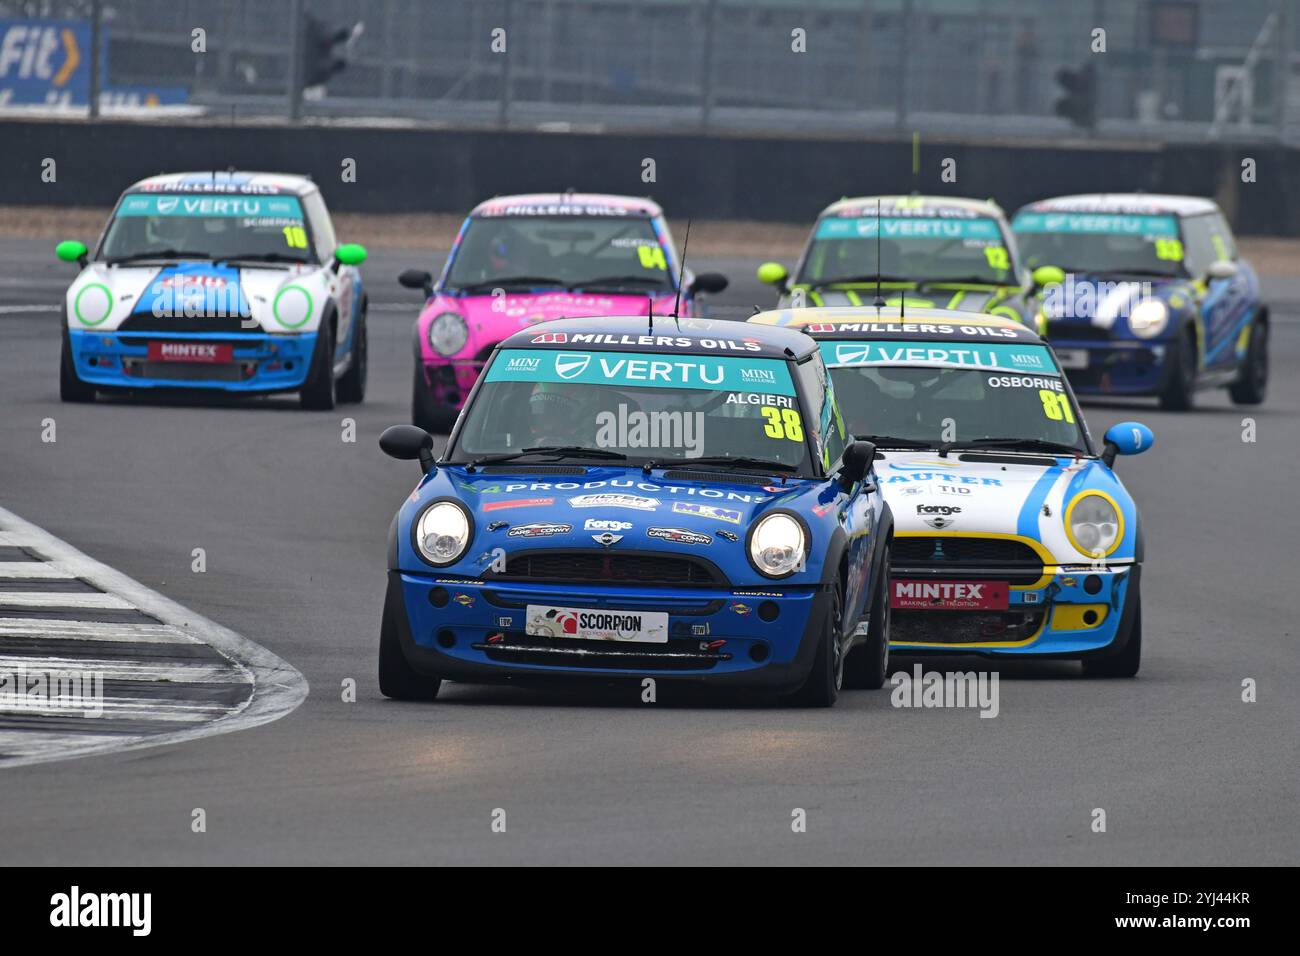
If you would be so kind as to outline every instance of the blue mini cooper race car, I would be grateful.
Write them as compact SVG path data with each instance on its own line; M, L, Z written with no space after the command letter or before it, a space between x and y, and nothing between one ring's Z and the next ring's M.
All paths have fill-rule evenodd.
M1163 409L1188 410L1198 390L1224 386L1235 403L1255 406L1265 400L1268 372L1269 310L1260 298L1259 280L1249 263L1239 257L1230 227L1214 202L1196 197L1136 194L1062 196L1028 205L1015 216L1013 230L1043 298L1038 328L1050 342L1076 393L1158 397Z
M244 395L297 391L304 409L331 409L338 402L363 402L367 375L366 298L357 266L367 257L363 246L338 243L319 188L307 177L269 173L205 172L158 175L134 184L122 195L93 254L81 241L64 241L55 250L59 258L82 267L66 294L59 390L64 402L92 402L99 390L199 389Z
M1142 641L1140 582L1145 547L1136 505L1113 469L1115 457L1147 451L1155 442L1150 430L1135 421L1113 425L1098 450L1050 348L1032 330L1009 318L936 310L861 307L772 311L754 316L750 322L803 329L819 341L850 431L880 449L875 468L895 524L891 574L892 640L896 652L1069 658L1082 660L1084 672L1097 677L1132 677L1140 668Z
M398 513L391 528L379 660L380 690L393 699L432 699L445 679L478 683L553 677L676 679L763 689L815 706L833 705L843 683L877 689L884 681L888 650L888 574L892 521L872 471L875 449L867 442L849 441L816 342L799 332L702 319L601 318L548 321L511 335L495 349L437 461L430 434L412 425L392 426L380 444L393 457L419 460L425 475Z

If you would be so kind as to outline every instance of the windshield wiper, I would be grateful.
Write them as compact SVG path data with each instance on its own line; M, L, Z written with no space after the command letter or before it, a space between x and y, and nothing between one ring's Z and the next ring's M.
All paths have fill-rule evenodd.
M917 280L917 288L929 287L937 285L948 284L960 285L964 284L987 285L1007 285L1012 283L1003 282L988 276L969 275L967 276L949 277Z
M108 265L113 265L137 261L161 259L165 260L180 259L197 259L210 260L214 257L209 253L202 251L167 249L144 252L139 252L117 257L108 258L104 260Z
M819 280L810 284L812 289L819 289L828 287L832 285L860 285L880 283L904 283L911 284L915 281L908 277L902 277L887 275L858 275Z
M793 473L799 471L798 466L776 461L744 456L725 456L719 455L685 459L675 460L672 465L681 467L703 465L728 465L734 468L741 468L753 470L767 470L779 473ZM667 465L666 461L659 464Z
M855 435L854 438L871 442L879 448L926 449L936 447L937 443L929 440L910 439L884 435Z
M609 276L571 283L567 287L568 291L575 291L602 288L617 288L629 285L645 285L666 289L661 279L657 277L637 276Z
M1063 443L1034 438L983 438L964 441L945 442L939 446L940 453L944 454L953 449L1000 448L1033 450L1081 457L1085 452L1079 448Z
M481 292L485 290L490 291L496 288L503 288L521 286L566 288L566 283L560 279L549 277L521 276L489 280L453 287L452 291L467 293Z
M591 458L596 459L625 461L628 457L622 453L604 449L589 448L581 446L546 445L526 448L518 451L489 455L470 462L470 468L511 461L527 455L538 454L552 455L558 457Z
M299 264L308 264L308 260L299 257L277 252L262 253L238 255L229 257L226 261L248 261L271 262L281 262Z

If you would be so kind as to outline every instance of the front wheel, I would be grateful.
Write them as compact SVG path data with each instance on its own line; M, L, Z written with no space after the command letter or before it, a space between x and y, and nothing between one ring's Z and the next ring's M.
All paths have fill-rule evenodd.
M845 686L855 689L877 690L884 685L888 672L891 605L890 550L886 549L883 560L883 566L878 578L876 591L869 613L867 640L849 653L845 663Z
M1268 374L1268 337L1269 327L1267 323L1256 320L1252 329L1247 352L1239 380L1228 389L1233 403L1245 405L1261 405L1266 397Z
M1173 340L1167 360L1166 380L1159 394L1159 405L1163 410L1180 411L1189 410L1193 407L1197 360L1196 337L1190 327Z
M1128 640L1122 651L1115 655L1098 658L1084 658L1083 663L1083 672L1085 676L1099 678L1131 678L1136 676L1140 669L1142 645L1141 603L1139 594L1136 602L1132 627Z
M60 399L66 403L86 403L95 401L96 388L80 379L75 369L69 333L65 327L62 336L62 342L60 372Z
M310 370L306 381L300 392L300 403L302 408L310 410L330 410L335 407L334 344L333 330L328 322L322 322L317 338Z
M829 601L812 668L804 684L794 696L794 702L804 707L832 707L836 702L843 683L844 663L842 636L843 632L842 587L837 581L829 595Z
M366 317L364 311L358 319L358 323L353 333L353 339L351 364L337 384L337 397L339 402L356 404L364 401L366 386L368 349Z
M380 692L387 697L399 700L434 700L440 691L441 679L420 674L412 668L403 653L398 635L399 623L395 615L406 612L386 599L382 619L379 651L378 672Z

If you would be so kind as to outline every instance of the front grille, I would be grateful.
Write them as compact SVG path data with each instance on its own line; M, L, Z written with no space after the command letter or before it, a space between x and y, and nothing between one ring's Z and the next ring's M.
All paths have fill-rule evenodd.
M1037 553L1025 543L1009 539L938 535L934 536L906 536L895 538L890 571L897 577L921 575L937 578L949 576L1005 580L1012 584L1026 584L1036 581L1043 574L1043 562Z
M959 645L966 644L1025 641L1034 636L1042 627L1045 611L911 611L897 610L892 615L890 637L892 643L930 643Z
M207 381L238 382L245 378L243 365L228 363L194 363L141 361L126 363L126 370L128 375L144 378L178 381Z
M199 333L262 332L261 324L252 319L238 315L210 316L172 316L156 317L150 312L140 312L128 316L119 327L120 332Z
M684 671L712 669L718 662L731 660L732 654L719 651L701 650L699 641L672 641L662 644L649 644L544 638L512 634L499 643L475 643L471 647L485 652L491 660L509 663L626 670L633 669Z
M523 580L571 583L665 585L702 587L723 584L723 578L716 568L706 561L682 556L658 554L607 553L592 551L532 551L514 554L508 558L505 572L491 576L498 580Z

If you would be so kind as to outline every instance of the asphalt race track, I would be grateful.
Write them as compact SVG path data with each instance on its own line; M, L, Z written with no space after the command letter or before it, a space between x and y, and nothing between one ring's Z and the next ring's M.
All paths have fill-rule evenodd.
M1144 670L1136 681L1084 681L1073 663L1002 666L999 716L982 720L975 709L894 709L888 692L846 692L832 711L807 711L759 702L664 694L652 705L627 688L542 691L448 685L435 705L395 703L380 697L375 672L388 522L419 476L415 465L383 457L375 441L386 424L407 421L412 370L410 330L419 297L394 281L400 269L429 260L375 249L363 270L370 296L370 392L366 404L307 414L291 396L245 403L112 399L81 407L58 402L59 300L74 271L54 259L48 242L0 239L0 504L102 562L268 649L301 671L311 686L306 701L286 718L248 730L155 748L0 770L0 861L7 863L751 863L1293 864L1300 850L1295 814L1300 788L1296 541L1300 541L1300 281L1265 281L1273 309L1273 383L1268 405L1247 414L1212 392L1191 415L1162 414L1145 405L1089 407L1094 435L1114 421L1139 417L1156 431L1157 448L1119 466L1142 511L1146 534ZM773 297L752 279L753 262L697 260L734 278L717 311L738 317ZM1242 442L1244 415L1257 418L1257 442ZM1242 702L1244 679L1258 681L1258 703ZM807 811L807 833L791 832L794 809ZM56 419L57 441L41 441L44 418ZM1106 833L1091 831L1095 807L1106 810ZM340 440L347 417L356 418L356 443ZM206 811L206 833L191 832L194 809ZM192 550L202 547L208 570L192 572ZM492 832L496 809L506 811L506 833ZM343 701L345 679L356 679L356 702ZM927 667L987 667L954 660Z

